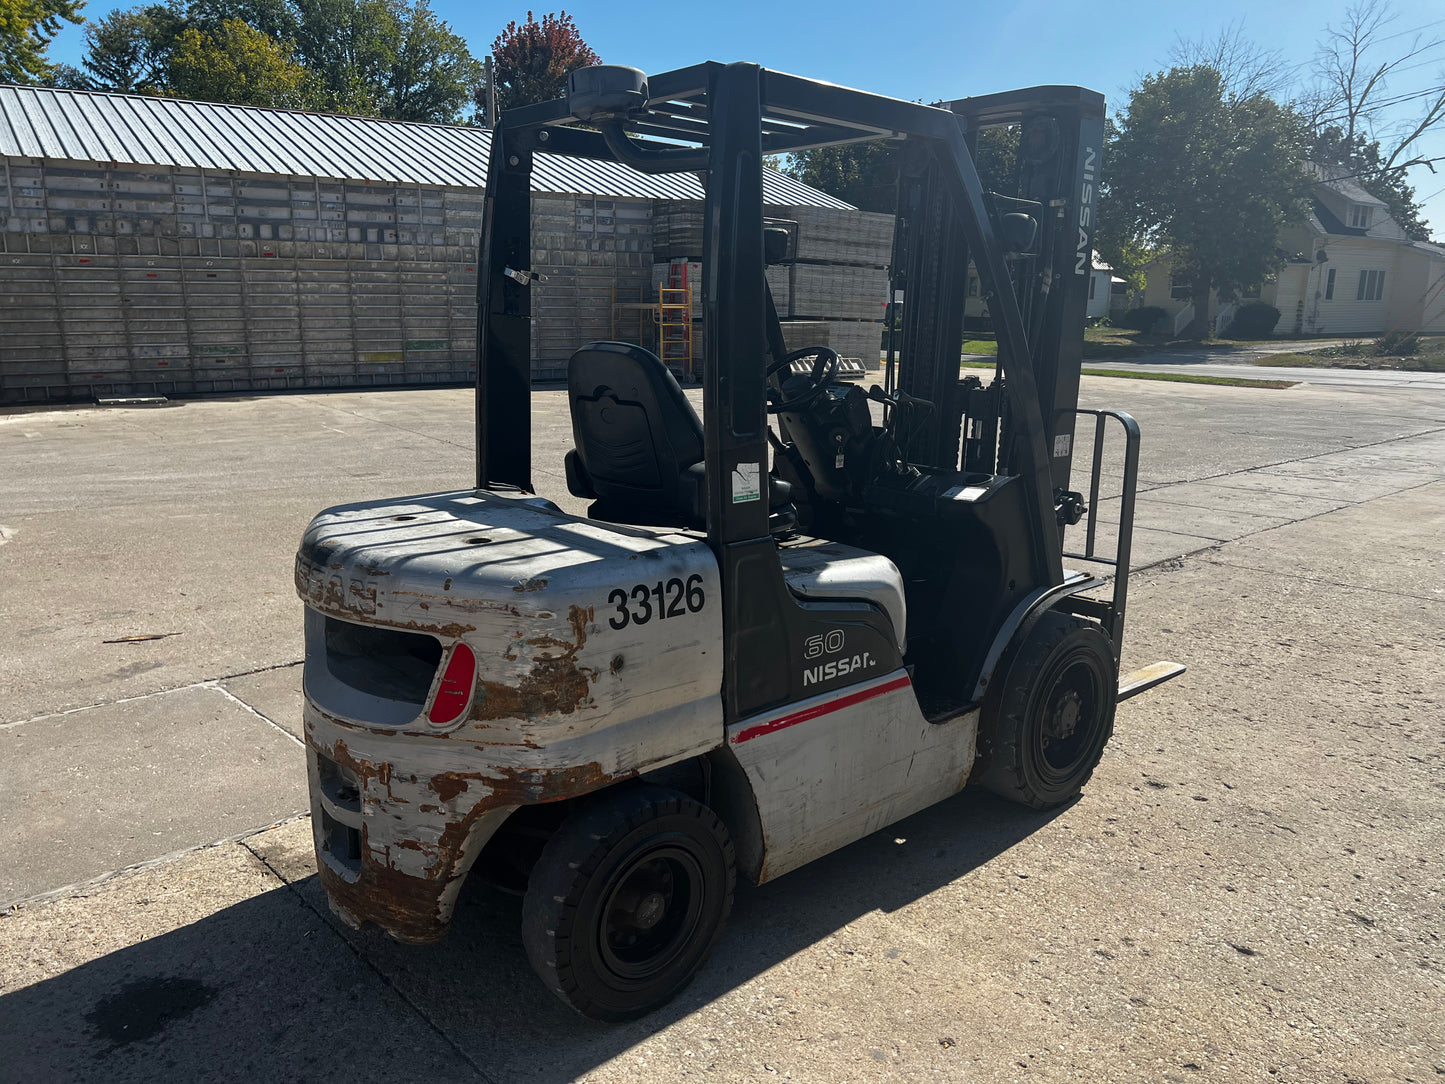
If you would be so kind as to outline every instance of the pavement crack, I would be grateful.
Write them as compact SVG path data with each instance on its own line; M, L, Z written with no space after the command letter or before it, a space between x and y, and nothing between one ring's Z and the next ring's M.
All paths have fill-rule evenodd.
M1211 563L1223 566L1322 586L1339 588L1379 595L1421 601L1438 605L1445 605L1445 598L1431 598L1423 595L1368 586L1320 577L1311 576L1289 571L1281 568L1264 568L1216 557Z
M15 899L0 901L0 917L18 908L65 897L84 897L92 890L123 875L157 867L196 853L232 843L241 844L249 853L256 854L244 841L248 838L279 828L310 815L309 810L301 810L264 826L249 829L231 836L183 848L121 867L84 880Z
M473 1057L456 1041L452 1038L421 1004L395 983L390 976L374 962L338 928L330 915L318 907L246 840L242 838L241 845L290 891L303 906L317 916L320 921L352 955L404 1004L448 1047L475 1072L478 1078L486 1084L501 1084L497 1079L487 1074ZM250 833L249 838L260 833Z
M1137 493L1151 493L1177 485L1208 482L1218 479L1251 474L1273 467L1291 465L1342 453L1376 448L1406 440L1417 439L1421 437L1445 434L1445 427L1438 427L1364 444L1354 445L1325 452L1265 463L1212 475L1152 484L1145 488L1136 488Z
M0 723L0 731L111 705L128 703L153 697L163 696L190 689L206 687L237 678L302 665L303 659L289 662L260 667L222 675L214 678L200 680L129 696L97 701L22 719Z
M200 687L213 689L248 712L275 728L298 745L304 747L304 742L282 724L271 718L226 689L218 680L202 683Z

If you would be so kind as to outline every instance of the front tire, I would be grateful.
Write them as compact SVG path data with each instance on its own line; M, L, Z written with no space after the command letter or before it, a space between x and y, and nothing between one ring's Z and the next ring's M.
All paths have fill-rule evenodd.
M1091 776L1113 731L1117 691L1117 671L1109 638L1097 624L1052 610L1039 619L1011 665L1002 698L981 731L980 753L987 763L980 782L1004 798L1038 809L1054 808L1074 798Z
M531 875L523 904L522 938L533 968L556 995L589 1018L615 1022L643 1016L674 998L705 964L731 907L735 878L734 848L724 825L709 808L679 793L656 785L626 785L583 804L551 837Z

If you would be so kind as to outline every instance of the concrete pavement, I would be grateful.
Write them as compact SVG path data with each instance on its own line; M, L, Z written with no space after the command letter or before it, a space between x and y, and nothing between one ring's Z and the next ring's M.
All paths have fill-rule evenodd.
M0 810L1 901L55 893L0 917L0 1079L353 1078L359 1070L416 1080L780 1080L1425 1080L1445 1071L1445 960L1437 938L1445 847L1440 638L1445 625L1445 394L1422 389L1301 387L1282 392L1085 378L1085 400L1131 410L1146 430L1125 665L1181 657L1191 674L1121 709L1116 737L1081 802L1055 815L1032 814L968 793L764 888L744 891L711 967L677 1005L622 1029L584 1024L551 999L531 975L516 938L517 900L471 885L448 941L423 950L335 927L313 874L299 765L299 606L290 590L290 551L312 511L341 501L468 484L471 410L464 390L357 393L193 402L152 410L79 410L0 415L0 492L1 762L10 769ZM538 489L568 505L559 465L568 437L561 394L538 393ZM281 826L76 888L64 886L279 821Z

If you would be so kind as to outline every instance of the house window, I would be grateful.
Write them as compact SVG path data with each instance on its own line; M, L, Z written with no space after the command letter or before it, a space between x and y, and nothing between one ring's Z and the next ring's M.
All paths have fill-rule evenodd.
M1376 301L1381 300L1383 294L1384 270L1361 270L1360 275L1357 296L1357 300L1366 301Z
M1363 205L1353 204L1350 211L1350 228L1368 229L1371 217L1371 208Z
M968 280L967 293L968 297L978 297L980 289L980 279L974 276L970 276Z
M1333 300L1334 296L1337 268L1328 268L1325 292L1325 300Z
M1193 296L1193 285L1188 275L1181 273L1171 274L1170 283L1170 299L1175 300L1190 300Z
M1089 280L1088 299L1091 301L1095 299L1096 289L1096 284L1097 280L1095 276L1091 275Z

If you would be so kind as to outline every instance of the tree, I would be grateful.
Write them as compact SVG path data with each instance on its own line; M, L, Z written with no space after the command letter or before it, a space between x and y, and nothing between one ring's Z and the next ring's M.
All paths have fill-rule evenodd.
M1277 100L1288 99L1292 70L1286 66L1281 51L1262 49L1245 36L1243 18L1230 22L1213 38L1186 39L1179 35L1169 57L1170 67L1185 68L1199 66L1209 67L1218 72L1226 95L1242 101L1261 93Z
M539 24L529 10L525 23L510 22L493 43L494 78L499 108L504 109L558 97L564 93L567 76L575 69L600 63L600 58L583 40L571 16L564 11L545 15ZM478 84L476 101L481 106L485 89Z
M1345 167L1365 189L1386 203L1390 214L1414 240L1429 240L1429 231L1405 174L1418 165L1435 171L1434 163L1445 160L1422 149L1425 137L1445 129L1445 80L1438 79L1403 93L1391 93L1390 79L1415 69L1445 62L1445 38L1428 38L1417 32L1383 33L1394 20L1387 0L1364 0L1347 9L1343 23L1337 28L1327 26L1317 51L1315 86L1300 99L1314 136L1311 157L1323 164ZM1403 38L1408 41L1392 50L1385 43Z
M387 0L293 0L297 21L295 40L297 56L319 79L319 109L369 116L382 116L386 97L385 81L390 62L391 41L399 29Z
M288 0L189 0L185 12L188 23L202 30L214 33L220 31L224 22L229 19L239 19L255 29L279 41L295 41L298 27L298 14Z
M86 27L87 52L82 62L87 75L85 84L92 89L123 92L156 93L163 92L168 83L170 57L176 38L186 26L186 17L178 5L150 4L126 10L114 10Z
M1420 218L1420 208L1414 197L1414 189L1407 183L1404 168L1386 166L1384 153L1379 142L1358 134L1350 141L1340 127L1328 126L1314 135L1309 152L1310 160L1322 166L1332 166L1386 204L1389 215L1412 240L1428 241L1430 237L1429 225Z
M866 211L894 212L898 163L893 148L882 142L869 142L804 150L791 155L784 170L788 175Z
M1147 285L1145 267L1159 254L1147 240L1134 235L1119 208L1115 204L1109 188L1105 185L1097 192L1096 213L1096 226L1093 242L1096 258L1110 268L1114 275L1124 279L1131 290L1140 291ZM1105 117L1102 153L1103 176L1107 178L1112 173L1115 144L1118 137L1118 130L1112 118Z
M1208 333L1210 289L1237 290L1259 283L1281 266L1281 229L1302 217L1310 180L1304 165L1305 138L1302 124L1294 114L1260 92L1244 98L1226 96L1222 75L1214 68L1198 65L1146 76L1116 120L1116 134L1106 166L1108 204L1118 236L1131 244L1172 251L1176 273L1189 275L1196 315L1185 334L1202 338Z
M433 13L427 0L418 0L413 8L396 0L391 15L396 31L391 43L390 62L385 74L386 103L382 114L390 119L449 123L457 121L481 78L481 65L470 53L464 40Z
M90 83L83 71L69 64L61 63L50 66L48 74L39 81L39 85L52 88L90 90Z
M1401 96L1388 93L1391 76L1445 59L1445 37L1426 38L1415 32L1406 46L1381 59L1381 46L1402 34L1382 35L1396 17L1391 14L1388 0L1363 0L1347 9L1343 24L1338 28L1327 26L1317 54L1317 85L1310 99L1312 125L1317 132L1331 126L1342 129L1344 142L1353 144L1358 136L1382 143L1383 169L1403 168L1431 161L1411 150L1426 133L1445 124L1445 83L1436 83ZM1406 121L1397 121L1400 106L1417 103L1418 114Z
M178 96L208 101L271 107L307 108L314 104L317 90L313 75L295 60L289 45L275 40L237 19L228 19L215 34L190 27L178 36L170 62L169 89Z
M84 6L84 0L0 0L0 81L26 84L42 80L50 74L51 68L46 58L48 46L60 29L62 22L81 23L80 8Z

